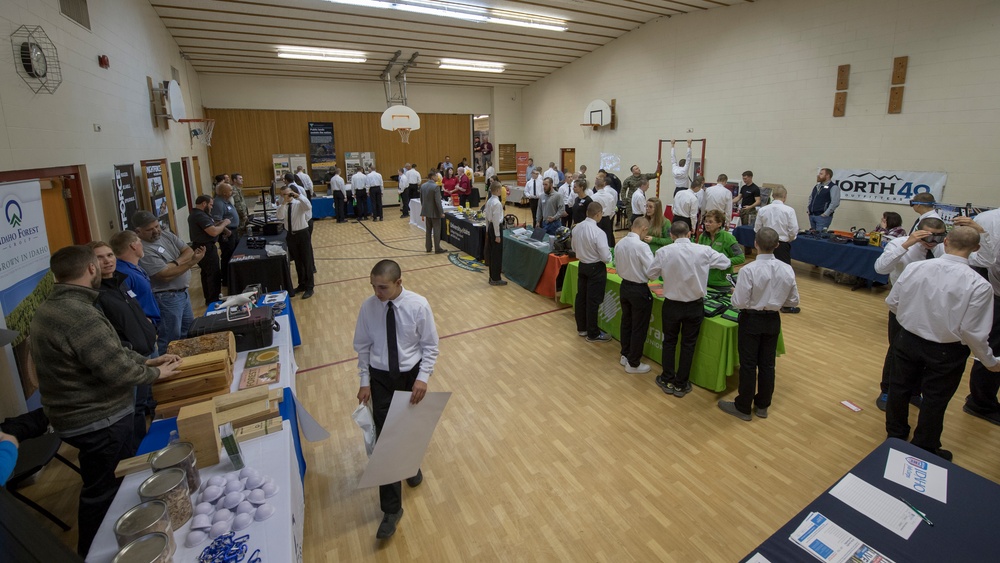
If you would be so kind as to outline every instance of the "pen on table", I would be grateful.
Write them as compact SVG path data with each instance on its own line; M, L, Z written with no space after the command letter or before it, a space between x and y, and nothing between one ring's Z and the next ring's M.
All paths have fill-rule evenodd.
M926 514L919 510L915 506L905 499L900 496L896 498L898 498L908 506L912 510L918 515L920 516L922 520L926 522L930 526L934 526L933 522L930 521Z

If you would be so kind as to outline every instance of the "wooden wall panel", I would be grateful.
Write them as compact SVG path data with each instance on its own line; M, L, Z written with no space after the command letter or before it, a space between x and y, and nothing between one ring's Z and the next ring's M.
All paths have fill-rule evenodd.
M383 130L380 125L380 112L349 112L219 109L205 108L205 117L217 120L209 153L212 175L240 171L247 187L269 186L271 179L271 154L308 153L308 122L333 122L338 165L344 169L344 152L374 152L379 172L386 178L386 187L395 187L396 183L389 180L406 162L415 162L422 176L448 154L455 165L464 157L471 161L472 126L470 116L458 114L421 114L421 129L411 132L409 145L402 143L398 133Z

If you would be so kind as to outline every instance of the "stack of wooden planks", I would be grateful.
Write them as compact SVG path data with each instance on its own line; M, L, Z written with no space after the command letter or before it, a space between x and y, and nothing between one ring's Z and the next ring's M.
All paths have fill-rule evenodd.
M170 378L157 380L153 385L153 396L157 403L157 415L163 417L172 417L177 415L181 407L198 403L230 392L233 376L233 366L236 356L235 338L232 332L222 332L171 342L166 353L182 356L181 370Z

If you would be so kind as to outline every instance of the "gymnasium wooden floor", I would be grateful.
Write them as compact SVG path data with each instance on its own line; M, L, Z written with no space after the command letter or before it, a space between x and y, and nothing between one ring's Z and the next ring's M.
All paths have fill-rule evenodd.
M745 423L717 410L716 400L735 395L736 377L730 378L729 392L716 394L697 387L683 399L665 395L653 383L659 364L647 375L628 375L619 365L618 343L590 344L576 335L572 310L514 285L490 287L486 275L452 266L447 256L423 253L423 233L399 218L397 208L386 208L386 222L337 224L330 220L316 222L314 242L319 270L315 298L293 302L304 342L298 350L297 397L332 435L327 441L303 444L307 464L304 560L318 561L734 561L745 555L885 439L883 413L874 406L885 348L886 291L851 290L822 277L818 269L795 263L803 313L782 316L787 353L778 359L777 387L769 419ZM441 353L429 390L454 392L423 464L424 484L413 490L404 485L404 516L395 537L381 544L373 538L381 517L376 489L355 489L366 462L361 436L350 416L357 403L356 357L351 345L358 306L371 292L367 275L377 259L394 258L402 265L404 286L429 298L441 338ZM964 381L947 414L943 441L959 465L1000 482L1000 428L961 412L968 385ZM25 493L74 524L78 477L55 466ZM857 414L839 404L846 399L864 408ZM59 537L74 545L75 529Z

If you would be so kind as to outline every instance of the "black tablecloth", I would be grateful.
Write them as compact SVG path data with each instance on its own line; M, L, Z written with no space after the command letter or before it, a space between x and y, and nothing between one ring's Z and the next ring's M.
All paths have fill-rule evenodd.
M1000 557L1000 546L995 535L996 518L1000 509L1000 485L986 479L901 440L888 439L851 470L854 475L895 497L901 497L921 509L933 523L933 527L921 522L907 541L829 494L829 489L805 508L746 557L745 561L758 552L773 563L789 561L814 561L808 553L790 540L789 536L811 512L819 512L843 529L896 562L995 561ZM947 469L947 505L884 478L884 473L890 447Z
M259 283L264 286L264 292L270 292L284 290L291 291L295 288L292 284L286 242L285 244L286 233L282 232L277 235L263 237L270 243L278 241L286 251L286 255L274 256L268 256L265 249L248 249L247 244L247 237L242 237L234 252L232 261L229 266L229 293L234 294L239 292L248 285ZM243 261L236 261L240 255L259 256L259 258Z
M478 260L484 259L484 243L487 229L485 225L477 225L465 218L449 214L445 214L448 225L445 239L450 243Z

